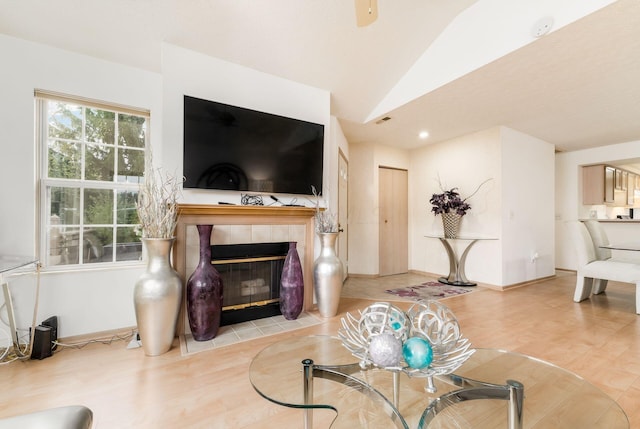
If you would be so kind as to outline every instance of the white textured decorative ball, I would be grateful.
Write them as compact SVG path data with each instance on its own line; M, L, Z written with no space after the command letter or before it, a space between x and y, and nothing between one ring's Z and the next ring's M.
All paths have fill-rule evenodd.
M387 332L372 337L369 346L369 352L372 362L379 367L394 367L399 365L403 351L402 341L394 336L392 333Z

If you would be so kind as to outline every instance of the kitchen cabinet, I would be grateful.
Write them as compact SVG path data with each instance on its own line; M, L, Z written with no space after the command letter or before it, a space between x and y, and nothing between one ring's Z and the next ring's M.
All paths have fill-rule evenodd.
M623 171L619 169L615 169L615 184L614 186L615 190L623 190Z
M617 173L616 168L605 165L582 166L583 205L595 205L611 203L615 203L615 189ZM622 180L621 174L619 179Z
M603 164L582 166L582 196L584 205L600 205L605 204L616 207L633 206L636 202L636 194L640 194L640 174L626 170Z

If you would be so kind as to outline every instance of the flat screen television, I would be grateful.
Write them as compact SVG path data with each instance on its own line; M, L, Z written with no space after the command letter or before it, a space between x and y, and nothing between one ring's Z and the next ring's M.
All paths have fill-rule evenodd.
M183 173L185 177L184 188L191 188L242 191L268 194L273 193L312 195L312 185L319 194L322 190L323 165L324 125L303 121L184 95L184 142Z

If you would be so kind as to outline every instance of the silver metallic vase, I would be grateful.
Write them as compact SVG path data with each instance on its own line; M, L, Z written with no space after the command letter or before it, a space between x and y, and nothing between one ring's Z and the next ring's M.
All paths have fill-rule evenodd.
M147 356L158 356L170 350L175 334L175 330L182 294L182 283L177 273L170 265L170 251L175 239L149 238L142 238L143 243L147 251L148 262L146 271L141 275L134 287L134 302L137 325L143 349Z
M314 287L319 312L322 317L334 317L337 313L343 282L343 266L341 261L336 254L335 245L338 236L338 232L332 233L318 233L321 246L320 256L314 261L313 273Z
M456 213L448 213L442 213L443 228L444 234L444 238L449 238L454 239L458 237L462 216Z

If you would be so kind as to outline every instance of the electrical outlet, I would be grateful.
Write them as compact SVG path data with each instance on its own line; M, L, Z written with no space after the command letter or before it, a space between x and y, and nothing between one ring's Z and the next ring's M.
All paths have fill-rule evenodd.
M141 347L141 340L138 332L137 334L137 331L129 343L126 348L129 349L137 348Z

